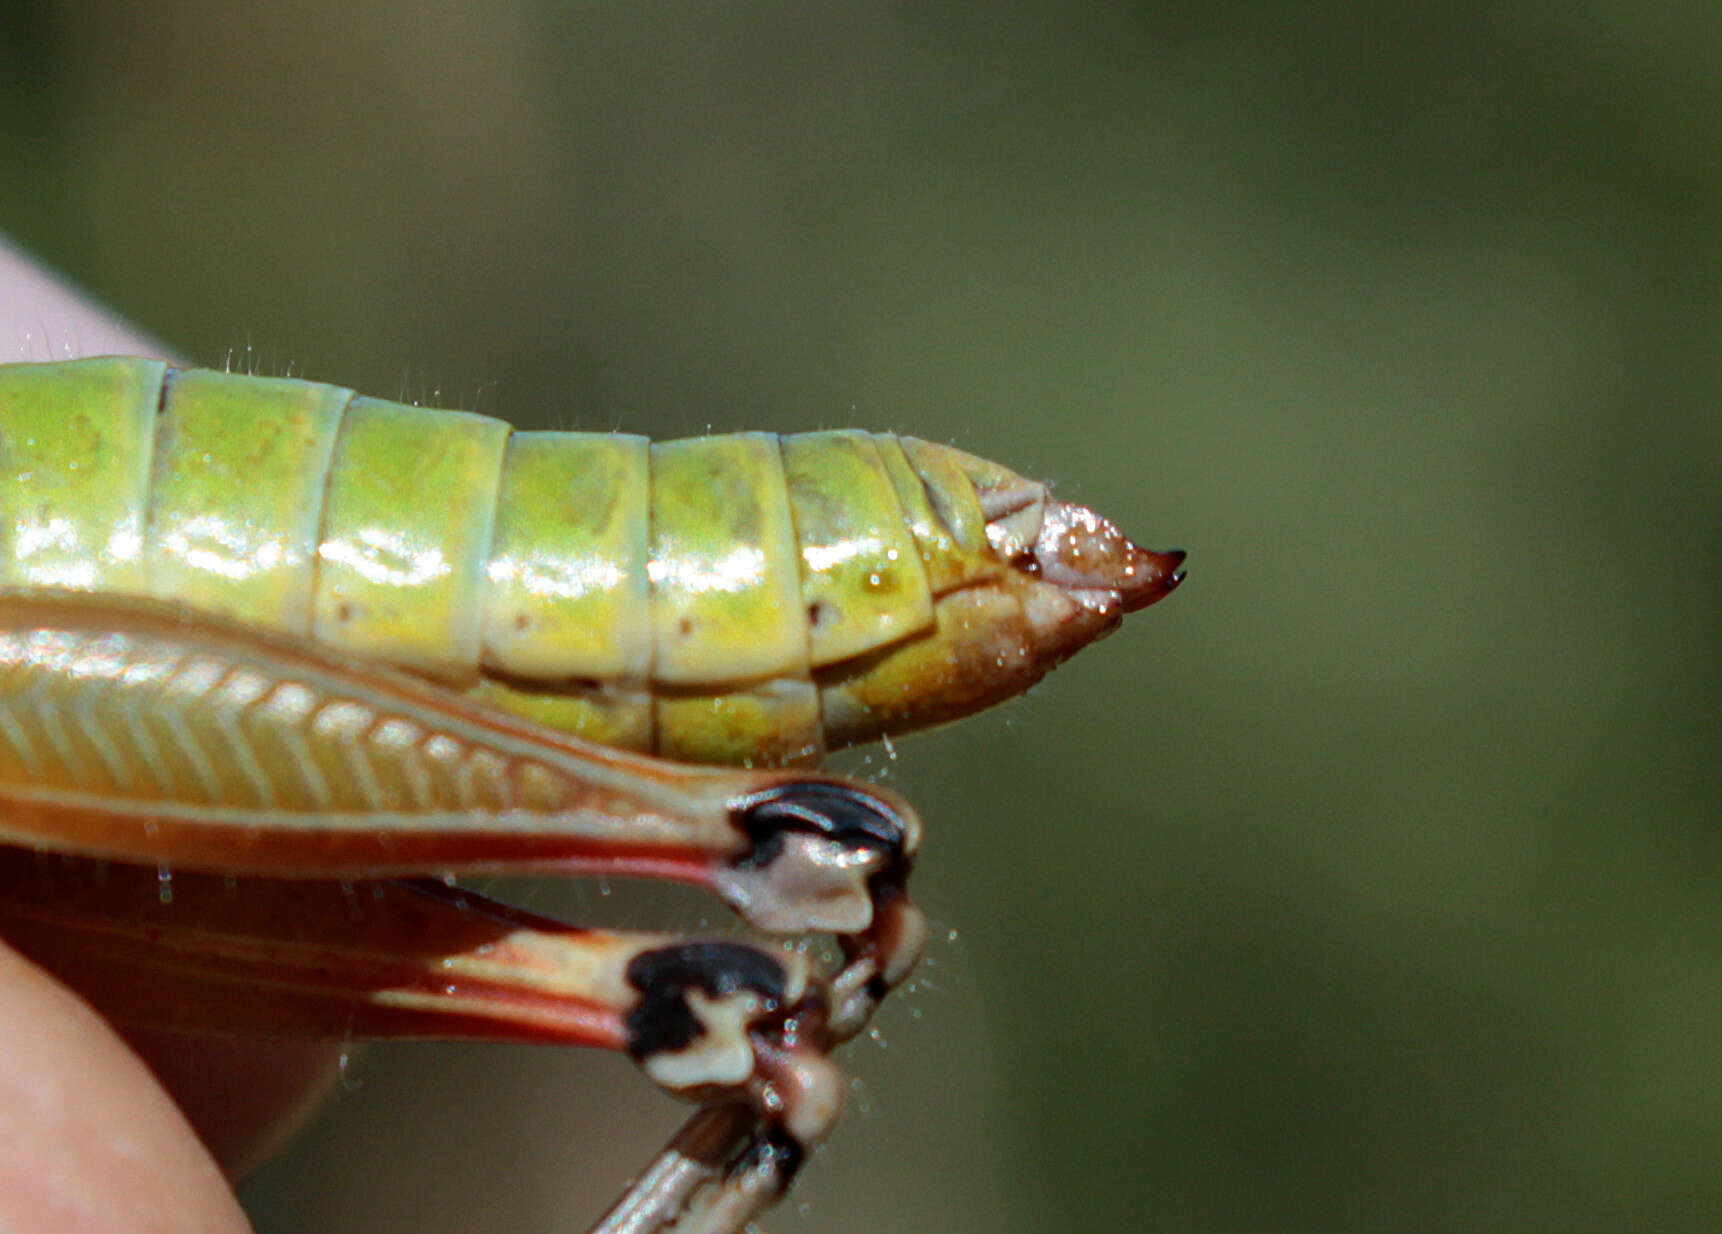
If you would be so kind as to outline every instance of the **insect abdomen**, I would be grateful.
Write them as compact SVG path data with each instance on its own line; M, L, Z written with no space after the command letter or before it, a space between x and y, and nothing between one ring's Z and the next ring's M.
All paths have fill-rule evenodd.
M940 448L865 432L730 435L657 443L624 434L518 433L492 417L407 407L318 383L169 368L156 361L107 358L0 370L0 584L78 588L171 600L318 641L477 691L502 707L601 740L700 761L796 761L818 756L824 746L819 674L933 626L935 596L1004 569L987 542L987 522L971 483L939 484Z
M990 461L913 438L849 431L782 436L748 433L656 443L623 434L517 433L496 418L361 398L338 386L171 368L151 360L106 358L53 364L0 365L0 586L51 587L154 597L307 639L428 676L543 724L595 740L698 762L779 764L816 761L824 749L951 720L1020 693L1056 664L1177 584L1182 555L1142 551L1103 518Z

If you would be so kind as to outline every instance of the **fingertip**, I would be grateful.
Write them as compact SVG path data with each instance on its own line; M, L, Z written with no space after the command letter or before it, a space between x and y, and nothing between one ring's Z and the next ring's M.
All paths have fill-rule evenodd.
M248 1223L218 1165L147 1068L102 1018L56 980L11 950L0 945L0 1230L45 1234L248 1234Z

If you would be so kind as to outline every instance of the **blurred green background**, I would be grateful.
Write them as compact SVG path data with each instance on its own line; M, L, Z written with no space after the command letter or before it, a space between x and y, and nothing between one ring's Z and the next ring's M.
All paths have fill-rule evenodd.
M922 987L885 1010L883 1040L848 1052L865 1098L770 1227L776 1231L1666 1231L1722 1229L1722 650L1717 589L1722 543L1722 6L1695 3L1006 5L313 3L0 3L0 229L189 356L488 411L528 424L655 432L860 425L916 431L1046 477L1153 543L1192 551L1189 586L1005 712L851 763L911 793L931 823L918 894L944 927ZM683 1113L617 1062L527 1049L392 1046L367 1053L322 1121L246 1188L260 1231L577 1231ZM666 918L622 887L578 901L640 924Z

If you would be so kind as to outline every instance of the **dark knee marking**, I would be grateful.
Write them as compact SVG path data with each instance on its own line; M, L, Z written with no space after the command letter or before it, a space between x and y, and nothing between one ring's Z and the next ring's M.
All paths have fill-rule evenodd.
M782 1004L787 996L787 974L782 964L758 947L733 942L694 942L669 945L639 954L628 966L625 978L642 996L627 1018L628 1052L638 1060L663 1052L677 1053L704 1035L706 1028L685 997L689 989L698 989L712 999L749 991L774 1004Z
M782 835L790 830L820 835L851 849L870 849L901 858L904 854L908 827L888 803L862 786L827 780L809 780L787 783L752 794L731 804L732 815L754 843L749 853L735 863L743 866L768 867L782 850Z

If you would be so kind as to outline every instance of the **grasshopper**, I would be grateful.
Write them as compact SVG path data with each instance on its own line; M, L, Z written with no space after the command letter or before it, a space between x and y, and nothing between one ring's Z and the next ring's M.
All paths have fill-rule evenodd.
M716 436L654 444L634 435L515 431L496 418L369 399L329 384L173 368L154 360L114 357L0 367L0 845L0 932L115 1020L185 1031L333 1037L483 1038L592 1045L629 1053L653 1082L703 1107L595 1229L603 1234L734 1234L782 1193L840 1113L844 1081L828 1054L859 1031L920 956L927 927L906 892L922 829L910 804L881 788L811 770L826 751L950 721L1022 692L1056 664L1179 584L1183 553L1141 550L1105 519L992 462L910 437L854 431ZM762 934L832 933L843 958L833 972L775 944L577 929L455 888L454 877L498 873L598 874L676 880L707 889Z

